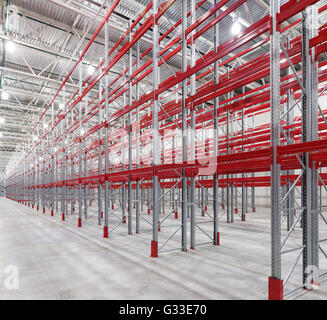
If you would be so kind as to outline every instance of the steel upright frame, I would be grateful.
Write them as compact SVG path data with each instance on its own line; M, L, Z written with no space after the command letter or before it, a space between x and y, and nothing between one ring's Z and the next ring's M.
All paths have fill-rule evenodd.
M271 274L268 280L268 299L282 299L300 288L315 289L319 283L319 252L325 255L319 235L319 217L327 223L318 204L318 185L327 190L327 174L318 172L318 168L326 168L327 110L318 105L318 95L326 95L327 61L319 61L319 56L327 52L327 24L318 27L318 15L326 10L327 6L317 7L317 0L290 0L281 6L279 0L270 0L270 13L224 43L219 35L221 22L245 4L247 0L215 0L207 12L203 12L204 1L153 0L134 21L128 20L126 31L116 43L112 45L109 19L121 1L108 1L106 16L35 125L29 138L15 158L15 167L5 181L5 193L8 198L57 217L60 208L62 222L77 219L77 227L84 229L96 214L96 225L101 226L103 239L119 231L135 237L150 225L152 234L150 256L155 259L163 252L177 249L161 250L175 235L180 243L179 251L196 250L202 243L199 239L203 236L216 246L221 244L221 217L226 214L227 222L245 221L249 206L255 212L256 187L271 187ZM104 28L104 54L92 75L86 75L85 55ZM302 283L299 287L286 291L286 287L298 264L301 264ZM213 31L213 47L206 54L199 51L198 44L209 31ZM301 227L302 243L299 247L288 249L284 247L297 228ZM295 260L286 274L282 256L296 251ZM67 83L74 72L79 78L78 90L69 93ZM270 122L260 125L255 122L256 116L270 114ZM299 37L286 37L287 32L302 24ZM304 17L283 28L282 23L300 13ZM178 12L180 19L172 23L167 14L170 9ZM243 58L250 53L257 53L255 59L244 62ZM174 68L169 64L173 58L180 63L181 68ZM294 197L301 187L301 205ZM151 43L143 44L144 35L152 37ZM270 52L257 51L270 43ZM120 75L112 71L115 66L121 66ZM294 110L299 107L302 113L296 117ZM281 218L284 213L287 223L286 229ZM168 235L167 227L175 227L174 231ZM163 16L170 26L163 27ZM270 77L270 83L259 82ZM295 65L302 66L298 72Z

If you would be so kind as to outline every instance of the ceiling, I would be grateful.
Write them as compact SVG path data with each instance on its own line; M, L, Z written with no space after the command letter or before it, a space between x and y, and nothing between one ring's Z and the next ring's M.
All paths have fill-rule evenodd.
M63 80L98 27L112 1L100 0L1 0L0 60L0 82L0 176L5 173L8 162L13 160L17 151L30 133L33 126L51 100ZM129 19L135 19L150 1L146 0L121 0L110 21L110 47L114 44L127 29ZM248 0L237 12L241 25L245 28L269 13L269 1L259 0ZM104 34L103 29L85 56L83 72L86 76L90 64L97 65L100 58L104 56ZM174 23L180 19L181 13L181 0L177 0L164 17L160 19L160 32L164 32ZM198 58L212 49L213 32L209 31L196 41ZM180 69L181 57L177 55L161 68L160 76L162 81ZM230 28L235 14L223 20L220 26L220 42L224 42L231 38ZM78 89L78 68L72 75L66 87L67 96ZM149 33L141 42L141 52L145 51L152 43L152 37ZM127 63L126 59L115 66L110 75L113 79ZM209 0L196 12L200 16L209 9L214 1ZM264 46L258 52L243 58L237 62L241 63L270 48ZM147 78L143 90L147 91L151 84L151 78ZM63 97L59 96L55 104L57 109ZM320 0L319 7L327 2ZM230 1L225 9L235 1ZM172 38L180 31L176 30ZM10 46L14 42L14 51ZM291 31L296 35L298 31Z

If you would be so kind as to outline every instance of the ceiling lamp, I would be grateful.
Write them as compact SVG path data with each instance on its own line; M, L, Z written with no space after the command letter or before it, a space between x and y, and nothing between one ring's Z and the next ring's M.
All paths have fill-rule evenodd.
M2 92L2 99L4 100L8 100L9 98L9 94L7 92L3 91Z
M9 53L14 53L16 51L16 47L15 43L11 41L7 41L6 48Z
M89 65L88 70L88 74L91 75L95 72L95 67L94 69L93 65Z
M231 33L234 35L238 35L241 31L242 28L241 25L237 19L236 22L235 20L231 28Z

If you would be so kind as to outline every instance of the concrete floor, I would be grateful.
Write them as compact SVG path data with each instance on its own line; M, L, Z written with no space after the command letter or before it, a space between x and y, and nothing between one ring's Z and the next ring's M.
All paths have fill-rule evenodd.
M0 299L267 299L267 278L270 272L270 230L268 209L258 209L256 213L248 214L246 223L238 219L232 224L221 223L221 246L203 245L194 250L183 253L179 251L168 252L155 259L149 257L150 232L143 232L139 235L118 235L105 240L101 238L101 228L86 224L82 229L78 229L73 221L61 222L59 217L50 217L48 212L44 215L24 206L5 199L0 199ZM327 281L322 281L319 290L311 292L301 290L287 298L291 299L327 299ZM5 271L7 265L17 265L19 272L19 290L4 289ZM301 274L297 270L288 284L290 289L296 287ZM327 264L322 260L322 271L327 271ZM284 262L290 265L294 259L290 258ZM173 239L175 246L179 245L178 239Z

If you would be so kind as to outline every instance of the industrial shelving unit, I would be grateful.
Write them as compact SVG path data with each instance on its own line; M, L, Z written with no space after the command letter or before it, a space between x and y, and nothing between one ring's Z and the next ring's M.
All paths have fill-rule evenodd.
M319 273L319 251L326 256L319 233L319 219L327 222L320 209L317 188L327 191L327 174L319 171L326 166L327 139L327 110L318 104L318 97L326 94L327 62L319 62L319 56L327 52L327 23L318 26L318 16L326 10L327 6L318 7L319 0L289 0L281 6L278 0L270 0L270 14L263 17L226 42L219 40L219 25L232 13L241 7L246 1L215 0L209 11L204 12L201 7L206 1L152 1L135 21L130 21L126 32L113 46L109 46L111 33L109 21L120 0L108 1L107 15L35 125L23 151L17 156L15 168L6 181L6 194L8 198L46 213L48 209L51 216L60 215L62 221L76 219L76 225L81 228L95 217L106 239L119 230L130 234L142 232L142 223L152 228L151 253L153 258L166 251L176 250L168 246L170 238L179 236L181 242L179 250L186 251L208 243L218 246L222 243L219 222L225 214L228 224L238 218L245 223L248 210L255 211L255 188L271 187L271 276L269 280L269 299L282 299L299 288L311 289L318 285ZM83 74L84 57L100 33L105 33L105 51L92 75ZM285 289L289 279L302 257L303 281L298 288ZM165 33L158 33L168 11L173 9L180 14L180 20L170 26ZM206 33L212 34L214 46L209 52L203 53L198 49L198 41ZM302 228L302 245L285 249L288 240L298 225ZM71 75L78 70L79 76L79 89L74 92L66 92L66 84ZM295 252L296 256L289 270L283 271L282 256ZM256 117L271 114L271 123L256 125ZM167 62L179 58L181 70L173 70ZM302 33L296 37L291 37L291 30L302 24ZM303 17L282 28L282 23L299 14ZM118 62L125 65L120 74L111 72ZM147 46L140 40L146 36L152 38L152 44ZM295 193L301 188L300 204L296 199ZM247 63L242 60L244 55L254 56ZM259 51L270 43L270 52ZM286 228L281 220L284 215L287 219ZM45 121L48 113L51 118L50 122ZM270 79L267 84L260 79Z

